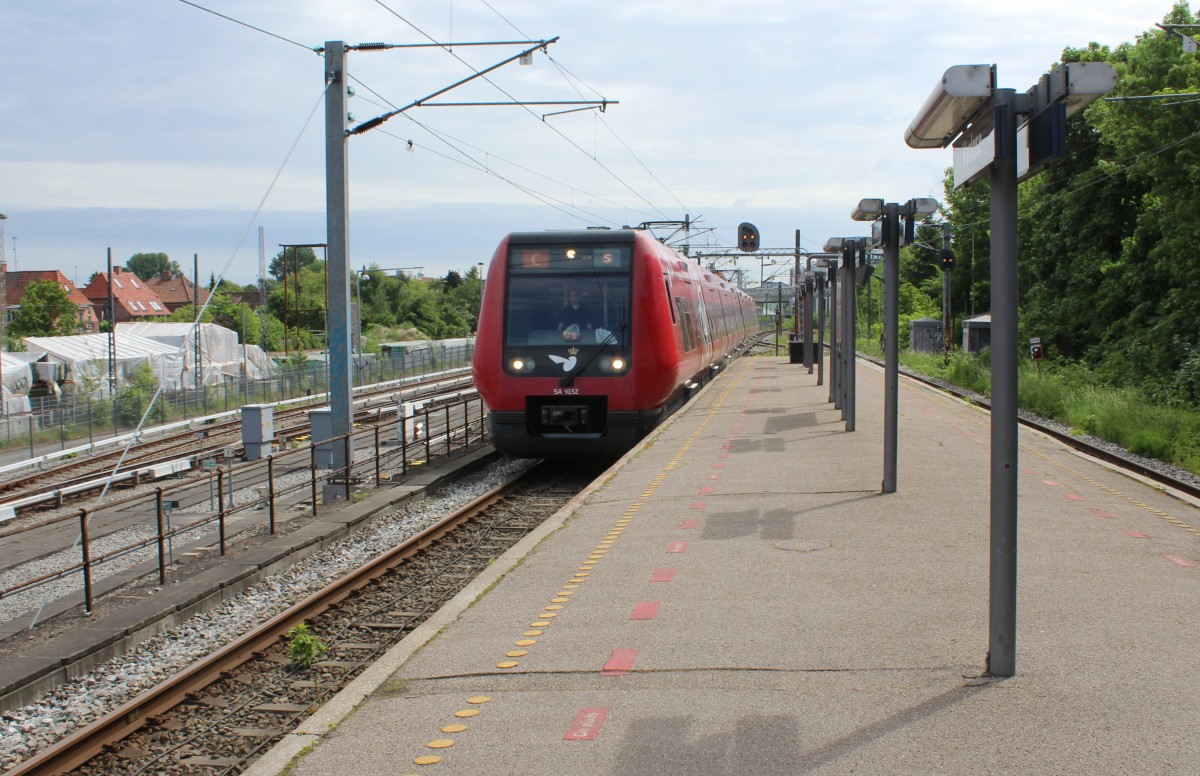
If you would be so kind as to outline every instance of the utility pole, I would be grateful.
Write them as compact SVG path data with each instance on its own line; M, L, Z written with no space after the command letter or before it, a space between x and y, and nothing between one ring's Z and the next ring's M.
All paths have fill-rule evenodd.
M348 442L343 445L333 445L333 469L342 469L353 459L351 374L350 351L350 271L348 261L348 146L346 129L348 106L346 67L347 45L342 41L326 41L325 46L325 82L327 218L328 354L331 436L336 437L347 435Z
M520 42L399 44L370 43L351 46L342 41L325 41L325 73L327 253L327 328L331 437L348 436L352 430L351 305L351 284L349 260L348 187L348 138L378 127L391 118L415 107L452 107L478 105L586 105L572 110L604 109L617 101L605 100L560 101L531 103L523 101L463 103L431 102L435 98L514 61L529 62L534 52L558 41L557 37L549 40ZM510 45L515 43L533 44L524 50L451 85L401 107L396 108L347 130L348 112L348 79L346 71L347 54L350 50L381 51L396 48ZM353 457L353 444L334 445L333 466L336 470L347 465L346 456Z

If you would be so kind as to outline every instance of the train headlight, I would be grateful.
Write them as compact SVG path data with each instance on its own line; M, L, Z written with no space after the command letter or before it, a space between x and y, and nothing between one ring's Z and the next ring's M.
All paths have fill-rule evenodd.
M516 357L509 363L513 372L527 372L532 370L534 366L534 362L533 359L525 357Z
M623 357L617 356L610 358L605 358L600 361L600 369L605 372L617 373L625 371L627 365Z

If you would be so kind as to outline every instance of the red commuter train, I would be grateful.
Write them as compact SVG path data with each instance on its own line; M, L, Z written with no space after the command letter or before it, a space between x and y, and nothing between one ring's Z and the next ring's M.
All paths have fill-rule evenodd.
M489 429L496 448L513 457L616 457L625 452L736 356L759 330L754 300L727 280L665 246L644 230L597 230L515 233L502 240L489 266L473 363L474 381L489 410Z

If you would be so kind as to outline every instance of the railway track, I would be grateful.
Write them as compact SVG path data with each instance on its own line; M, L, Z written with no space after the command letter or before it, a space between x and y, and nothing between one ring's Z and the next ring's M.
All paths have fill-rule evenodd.
M105 774L237 773L469 583L482 569L570 500L591 478L543 464L496 488L275 616L189 667L15 767L11 774ZM291 660L285 634L301 622L329 648L307 669Z

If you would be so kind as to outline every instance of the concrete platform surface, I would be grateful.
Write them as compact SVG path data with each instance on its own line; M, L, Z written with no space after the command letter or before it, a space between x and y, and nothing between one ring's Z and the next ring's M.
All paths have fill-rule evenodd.
M1021 431L1017 676L1005 679L986 676L989 600L989 415L909 380L900 383L898 492L882 495L883 374L875 366L858 364L856 430L849 433L808 370L771 357L741 359L536 536L494 564L493 579L483 579L254 766L250 774L441 774L1200 774L1200 512L1196 505L1092 461L1035 432Z

